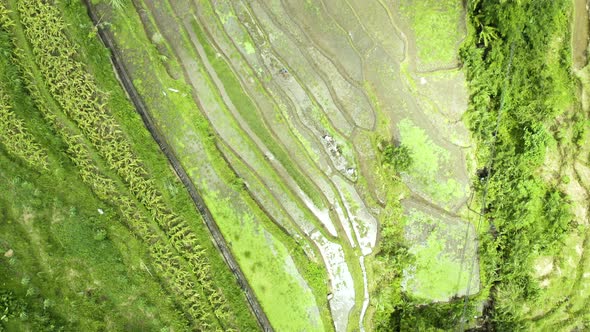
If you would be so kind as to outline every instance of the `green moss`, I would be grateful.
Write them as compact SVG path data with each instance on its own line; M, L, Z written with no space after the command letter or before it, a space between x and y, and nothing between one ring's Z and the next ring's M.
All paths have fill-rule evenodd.
M401 2L401 12L410 20L412 29L416 39L417 56L424 65L441 64L446 64L457 60L456 46L461 36L460 26L462 10L462 2L459 0L405 0Z
M414 260L408 271L406 288L415 296L429 301L436 300L445 300L467 287L469 275L461 261L448 248L459 244L464 233L461 229L448 226L444 220L440 220L422 212L412 211L408 217L407 225L417 237L425 233L429 234L417 244L410 247L410 253L414 256ZM467 262L472 261L467 258Z
M459 198L463 193L464 188L454 179L446 176L445 172L452 168L449 152L432 141L424 129L417 126L409 119L403 119L398 123L398 127L402 144L408 148L412 159L412 163L407 172L412 177L417 180L427 194L437 201L447 204L453 200Z

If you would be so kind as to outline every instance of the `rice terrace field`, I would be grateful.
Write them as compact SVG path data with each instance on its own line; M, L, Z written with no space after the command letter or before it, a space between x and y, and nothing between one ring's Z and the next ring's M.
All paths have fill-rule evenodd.
M0 331L336 331L590 331L590 143L587 133L590 122L589 5L583 0L0 0Z

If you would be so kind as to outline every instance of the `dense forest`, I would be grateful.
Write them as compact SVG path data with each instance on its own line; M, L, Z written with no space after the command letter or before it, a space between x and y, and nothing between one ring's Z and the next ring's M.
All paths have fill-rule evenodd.
M551 253L561 244L562 235L572 226L568 200L554 185L546 184L536 173L544 161L547 145L556 144L557 135L552 126L556 118L572 108L577 108L575 96L575 80L572 72L570 46L569 47L571 5L570 1L522 1L516 2L474 1L469 3L469 16L473 31L469 45L465 45L462 55L469 77L471 96L467 120L479 143L478 159L487 173L478 192L486 196L485 205L481 207L487 222L483 224L483 230L488 230L487 234L482 236L482 265L490 292L485 315L489 315L492 327L498 330L515 330L523 327L524 322L510 310L512 305L536 297L539 285L531 279L532 257L540 252ZM572 144L581 144L585 127L584 118L579 111L569 124L575 130ZM551 59L546 55L552 53Z
M482 216L478 225L480 240L480 262L483 292L468 301L460 297L446 304L421 305L410 297L402 295L389 313L378 317L379 329L383 331L402 331L416 327L420 330L440 329L447 330L460 325L462 319L477 316L476 304L483 303L483 315L476 325L485 330L514 331L528 326L526 321L512 309L516 304L533 300L539 293L539 283L532 278L532 258L540 254L550 255L563 245L563 235L577 225L572 220L569 200L556 183L550 184L538 176L538 170L543 165L548 148L557 144L569 144L574 149L583 142L587 123L576 97L576 81L572 69L570 47L571 1L517 1L477 0L467 2L468 35L461 48L461 61L468 76L469 94L469 106L465 119L478 144L477 153L478 171L473 180L477 191L477 207ZM394 261L411 261L402 242L399 246L380 252ZM571 143L563 139L563 129L556 127L556 118L563 116L569 114L567 126L571 129Z

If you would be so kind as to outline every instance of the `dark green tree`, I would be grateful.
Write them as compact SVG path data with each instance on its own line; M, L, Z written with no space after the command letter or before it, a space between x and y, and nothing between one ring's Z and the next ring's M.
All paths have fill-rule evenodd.
M397 172L401 172L406 171L410 168L413 162L412 154L409 148L402 144L398 146L392 144L388 144L383 151L383 161L384 163L392 165Z

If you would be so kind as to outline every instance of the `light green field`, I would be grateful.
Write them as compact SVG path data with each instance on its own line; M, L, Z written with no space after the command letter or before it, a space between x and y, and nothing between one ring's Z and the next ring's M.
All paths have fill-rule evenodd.
M212 211L220 228L228 230L226 237L229 242L252 286L256 292L257 296L274 327L278 331L324 331L325 329L319 315L314 296L310 289L301 287L301 282L305 282L298 273L287 248L279 240L266 230L258 217L231 209L229 200L221 198L214 192L208 192L207 201L218 203L212 205Z
M409 148L413 159L413 163L408 172L410 176L417 180L423 190L429 194L436 201L446 204L462 196L465 191L456 180L447 176L446 172L452 167L452 163L449 152L445 149L433 142L426 132L421 128L417 126L409 119L403 119L397 124L400 134L401 143Z
M460 25L461 27L462 4L460 0L403 0L400 5L403 15L408 18L411 23L411 27L416 39L416 45L418 58L424 65L449 64L457 61L457 44L461 35Z
M410 252L414 255L414 261L405 273L406 290L411 290L414 295L427 301L438 301L446 299L456 294L467 287L469 276L469 268L468 264L472 261L472 257L466 257L463 265L460 260L460 249L463 245L462 238L466 232L458 225L452 224L424 212L411 210L407 216L406 226L409 230L409 239L417 243L410 248Z

